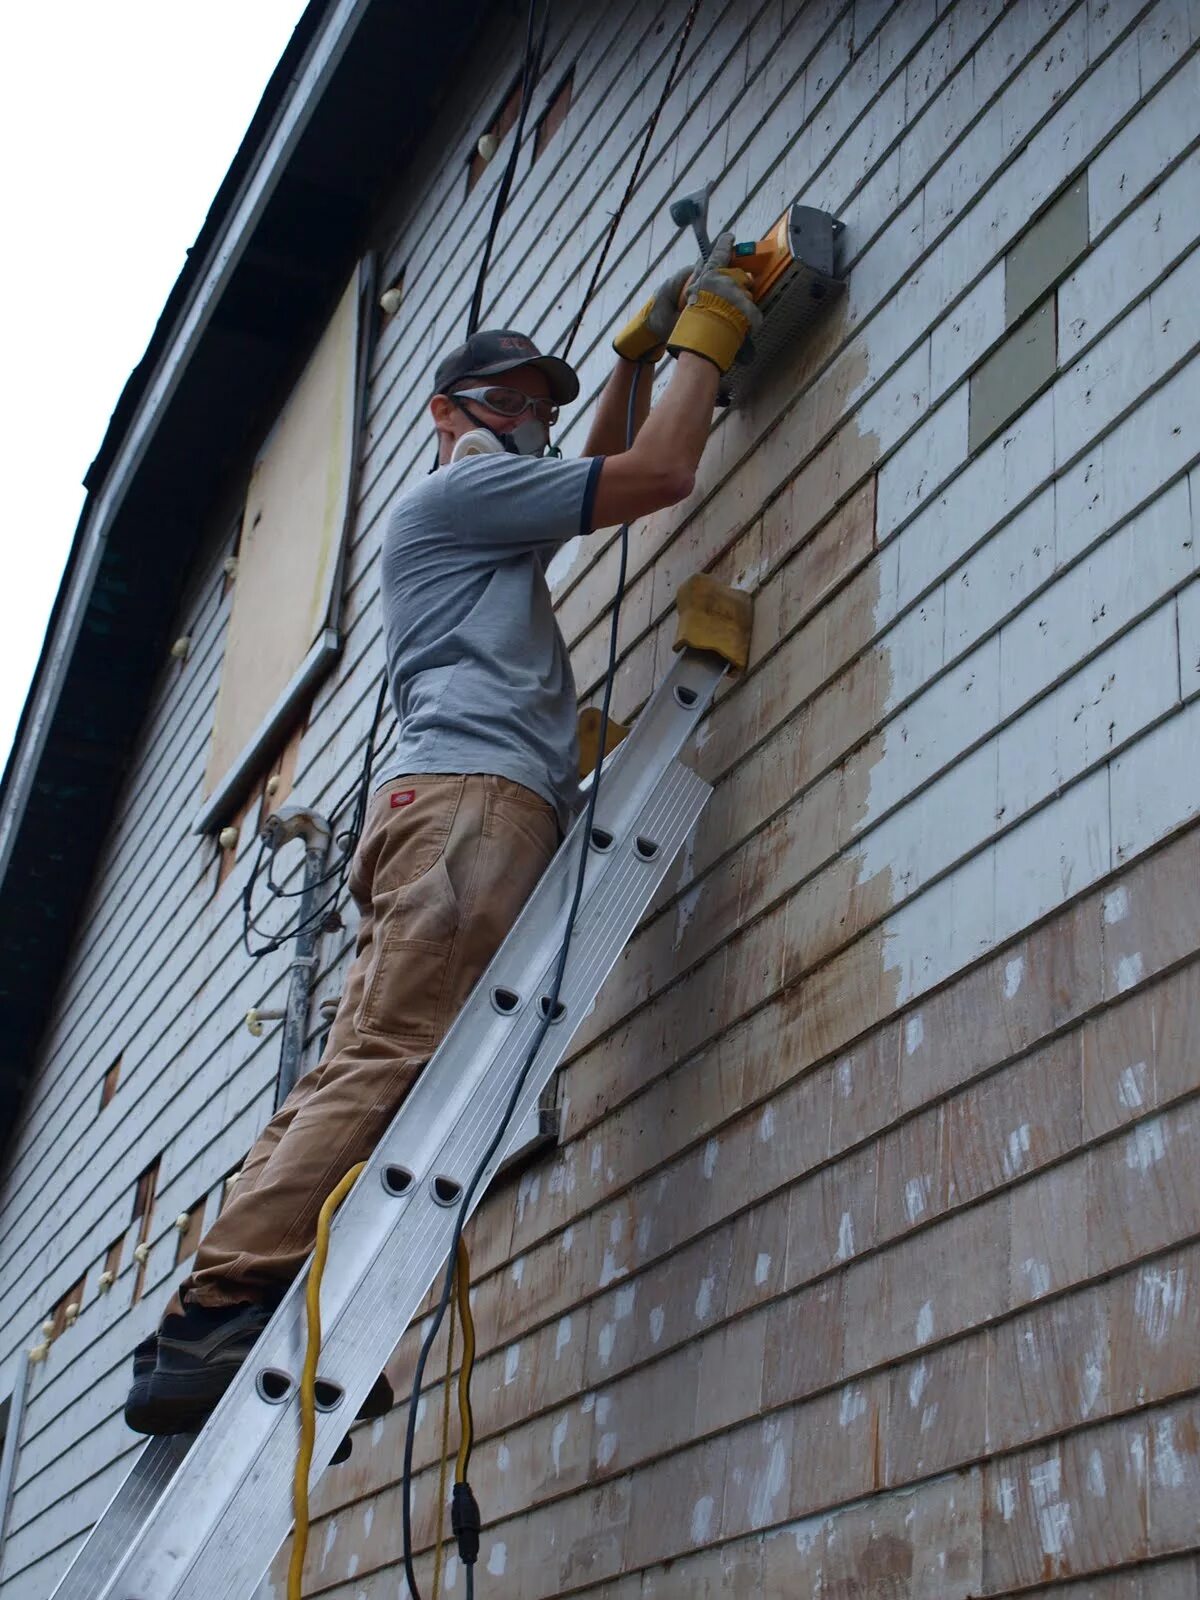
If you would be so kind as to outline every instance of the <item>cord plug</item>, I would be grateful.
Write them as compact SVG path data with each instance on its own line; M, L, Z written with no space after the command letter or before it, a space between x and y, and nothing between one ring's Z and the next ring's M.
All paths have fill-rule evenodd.
M459 1556L465 1566L470 1566L476 1561L479 1552L481 1522L479 1508L469 1484L463 1481L452 1486L451 1524L457 1543Z

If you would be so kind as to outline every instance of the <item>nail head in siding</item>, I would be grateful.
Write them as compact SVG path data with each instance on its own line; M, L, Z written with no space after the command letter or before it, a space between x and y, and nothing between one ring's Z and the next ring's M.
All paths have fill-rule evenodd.
M1089 229L1086 175L1081 175L1021 236L1005 258L1006 326L1011 327L1062 277L1088 246Z
M970 378L969 415L969 450L975 452L1021 410L1054 373L1056 362L1055 299L1051 295L1040 307L1021 323Z

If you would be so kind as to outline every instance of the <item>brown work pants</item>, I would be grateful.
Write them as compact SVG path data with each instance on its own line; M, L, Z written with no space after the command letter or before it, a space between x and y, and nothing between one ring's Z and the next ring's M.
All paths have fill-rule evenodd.
M192 1272L179 1288L190 1300L212 1308L251 1301L276 1302L313 1250L319 1206L348 1169L370 1154L510 927L557 848L559 830L552 807L529 789L502 777L422 775L398 778L373 797L348 883L360 913L356 952L321 1063L301 1079L265 1128L247 1158L225 1210L199 1247Z

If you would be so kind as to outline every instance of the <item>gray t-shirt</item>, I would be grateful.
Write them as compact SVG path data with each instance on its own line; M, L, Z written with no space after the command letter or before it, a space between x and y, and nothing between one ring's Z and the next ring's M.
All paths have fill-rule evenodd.
M509 778L540 794L555 807L564 832L579 800L576 690L566 647L554 615L544 569L557 549L571 537L591 531L592 506L603 456L572 460L494 454L469 457L435 472L401 495L389 518L382 553L382 605L391 696L400 720L399 743L376 779L377 785L408 773L486 773Z

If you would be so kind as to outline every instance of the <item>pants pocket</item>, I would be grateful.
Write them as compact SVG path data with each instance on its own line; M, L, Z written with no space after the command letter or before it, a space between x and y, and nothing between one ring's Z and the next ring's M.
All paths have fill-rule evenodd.
M374 947L356 1020L357 1031L382 1035L405 1046L426 1048L436 1041L439 1002L458 927L459 909L444 858L440 858L415 881L375 897Z

